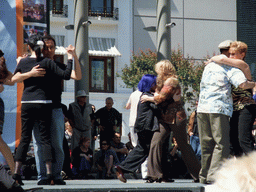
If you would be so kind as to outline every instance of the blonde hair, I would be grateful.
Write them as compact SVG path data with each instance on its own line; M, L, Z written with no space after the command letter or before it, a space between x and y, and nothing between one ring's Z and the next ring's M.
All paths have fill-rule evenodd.
M246 43L239 41L233 41L235 42L231 43L230 48L232 48L239 52L240 53L245 53L245 55L246 55L248 47Z
M167 79L171 77L178 78L178 76L176 74L176 70L172 63L168 60L160 60L155 66L155 71L157 74L157 88L159 91L163 87L164 83Z
M254 192L256 188L256 161L255 163L256 156L256 152L253 152L248 155L235 159L236 158L232 158L226 161L222 166L220 170L216 172L214 176L216 180L214 184L214 186L218 187L220 189L227 191L240 192L244 191L245 192ZM218 191L217 189L216 192Z

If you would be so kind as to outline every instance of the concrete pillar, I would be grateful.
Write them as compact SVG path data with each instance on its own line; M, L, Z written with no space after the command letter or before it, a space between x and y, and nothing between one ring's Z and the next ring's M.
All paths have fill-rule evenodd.
M158 0L157 3L157 48L157 60L159 61L165 59L171 60L171 29L170 27L166 27L166 23L167 24L171 22L171 0Z
M81 66L82 74L82 79L79 81L75 81L75 94L76 94L78 90L85 90L86 93L89 94L89 64L88 43L88 25L83 25L84 21L88 21L88 0L74 0L74 24L75 42L76 52ZM87 100L89 99L88 97Z

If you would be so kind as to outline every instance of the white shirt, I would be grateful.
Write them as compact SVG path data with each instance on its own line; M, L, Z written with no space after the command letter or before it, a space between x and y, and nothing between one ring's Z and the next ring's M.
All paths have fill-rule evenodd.
M216 63L212 62L205 67L200 85L200 93L198 106L197 111L199 113L212 113L223 114L231 117L233 110L233 104L231 92L231 84L237 87L241 84L247 81L246 77L240 69L233 67L225 65L220 65Z
M135 91L131 94L127 103L128 104L130 103L131 104L130 111L129 126L134 126L137 116L137 108L142 92L141 92L138 90Z

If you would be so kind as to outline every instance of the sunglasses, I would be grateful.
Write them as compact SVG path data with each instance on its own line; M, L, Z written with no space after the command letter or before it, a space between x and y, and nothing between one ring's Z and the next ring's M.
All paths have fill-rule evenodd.
M109 145L106 143L102 143L101 145L103 146L104 145Z

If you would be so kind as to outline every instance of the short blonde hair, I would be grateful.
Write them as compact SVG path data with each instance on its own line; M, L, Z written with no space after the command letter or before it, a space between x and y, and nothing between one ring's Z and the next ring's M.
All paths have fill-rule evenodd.
M233 41L235 42L231 43L230 48L233 48L237 51L241 53L245 53L246 55L248 47L246 43L239 41Z
M157 74L157 87L159 91L162 88L165 81L167 79L171 77L173 77L177 78L176 71L176 70L173 64L168 60L162 60L158 62L155 66L155 71Z

